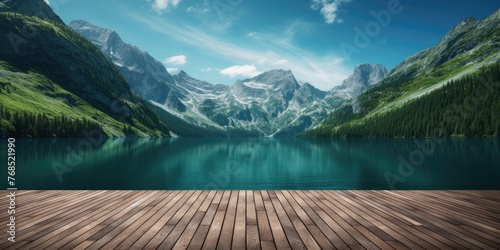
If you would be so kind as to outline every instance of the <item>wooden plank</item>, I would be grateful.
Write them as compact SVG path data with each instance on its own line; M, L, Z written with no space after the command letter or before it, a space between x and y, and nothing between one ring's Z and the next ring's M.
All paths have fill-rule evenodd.
M219 240L218 239L217 249L226 249L230 248L232 240L235 220L236 216L236 210L238 202L238 191L234 190L235 191L231 191L231 193L224 220Z
M128 196L126 191L114 196L118 199L113 200L108 198L107 205L99 207L98 213L87 219L90 223L83 224L83 227L77 227L76 230L67 230L60 234L57 240L53 245L47 246L47 248L56 249L66 245L66 247L70 248L71 244L68 244L73 241L76 242L80 242L88 238L92 235L102 230L106 226L100 223L102 222L111 216L124 210L129 204L133 204L137 199L141 198L139 192L137 192L133 195ZM128 199L123 199L124 197L128 197Z
M231 249L245 249L246 245L246 204L246 191L240 190L238 193L238 199L236 211L236 216L234 225L232 245Z
M335 204L328 200L324 197L316 192L312 191L306 191L306 195L310 196L311 199L315 199L320 200L315 203L323 210L319 214L325 213L329 215L331 219L332 219L346 231L350 234L351 238L354 238L358 243L354 245L361 244L366 248L375 249L379 248L374 244L354 227L359 225L356 220L348 215L347 215L346 211L343 211L336 206ZM352 244L352 242L348 240L348 245ZM323 216L324 220L326 218Z
M255 205L254 196L254 191L247 190L246 193L246 249L260 249L260 243L259 230L257 218L257 213Z
M176 243L179 243L178 247L183 248L188 245L193 235L196 230L198 224L201 223L202 217L203 219L204 212L198 212L199 207L205 199L209 198L206 194L208 194L208 191L196 191L200 194L185 213L182 218L176 223L174 228L163 242L159 246L160 249L172 249ZM193 222L188 230L184 231L189 225L191 221ZM183 239L180 238L183 232L186 232ZM201 195L204 193L206 195Z
M253 249L260 249L260 240L259 235L258 226L254 225L247 225L246 230L246 249L252 250Z
M280 191L275 191L276 196L281 204L292 224L298 234L304 245L308 249L321 249L318 243L308 230L304 223L299 217L288 201ZM327 246L322 248L326 249L332 249L333 245L327 241L322 243ZM305 215L307 217L306 221L311 225L315 224ZM295 209L299 210L300 206ZM318 238L321 239L323 238Z
M337 249L347 249L348 247L342 239L334 232L332 230L327 224L324 220L322 220L316 212L294 191L283 191L283 193L287 193L296 200L297 204L302 208L311 219L321 232L333 245ZM313 233L314 236L320 233Z
M247 190L246 193L246 224L250 226L256 226L257 224L257 220L255 203L254 198L254 191Z
M36 240L47 234L56 230L71 223L75 216L84 216L94 210L92 208L99 205L101 201L107 198L104 196L97 197L89 202L85 202L83 206L77 207L73 205L79 203L73 203L72 206L65 207L67 206L61 208L57 205L60 201L60 199L56 199L51 207L54 213L44 218L39 216L40 219L36 219L31 216L32 220L39 222L42 221L45 223L39 223L28 227L23 230L18 230L19 240L28 239L26 240L32 241ZM26 223L19 223L19 224L28 226L33 222L29 221ZM19 228L23 228L22 226Z
M87 220L91 222L83 225L82 227L68 235L63 235L63 238L57 240L55 244L48 247L51 248L54 246L54 248L61 246L67 249L70 249L75 247L83 241L85 241L93 235L101 230L107 226L101 222L103 222L107 220L111 217L121 213L123 214L126 212L126 208L131 204L142 197L142 192L131 192L125 191L120 194L116 196L117 200L111 201L107 204L101 207L94 216L90 217ZM62 234L66 234L66 230L65 232Z
M217 211L210 226L210 228L208 232L202 249L215 249L218 243L219 238L223 223L226 212L227 204L228 204L231 191L226 190L223 195L219 204L217 208Z
M427 217L419 215L417 210L408 203L402 202L401 198L393 195L389 192L381 192L376 194L380 197L384 197L384 202L391 204L386 206L391 208L394 211L411 219L420 221L418 225L414 225L411 227L425 233L430 236L454 249L461 248L465 247L460 244L462 243L469 244L458 238L458 242L449 238L449 235L445 235L435 231L433 226L429 222ZM411 203L417 203L418 201L419 206L422 206L422 201L415 200Z
M260 194L262 198L264 206L266 210L266 214L269 221L270 226L273 237L274 243L277 249L292 249L288 241L281 223L276 212L274 207L270 199L267 191L261 191ZM265 236L261 234L261 240L265 243L267 247L269 241L263 239ZM259 224L260 222L260 215L262 215L262 211L259 210L258 212L259 220Z
M336 235L338 235L350 248L360 246L359 242L357 241L339 224L322 209L317 205L322 203L318 200L311 199L311 197L307 195L307 191L295 191L312 209L314 206L314 210L322 221L326 223ZM337 244L342 245L339 241Z
M160 230L151 240L144 248L150 249L158 246L166 242L166 244L171 244L175 243L177 237L180 233L179 231L184 228L187 224L189 218L181 221L181 220L186 213L189 212L188 216L194 213L190 207L196 202L201 202L198 198L202 191L193 191L189 198L187 200L183 200L183 204L175 211L170 211L168 222L164 223L162 228ZM173 230L176 229L174 233ZM173 235L171 235L173 231Z
M95 242L87 249L98 249L102 248L105 244L111 240L124 230L131 224L142 216L146 212L139 204L147 205L154 201L158 192L149 192L144 198L136 202L129 207L130 210L124 214L120 216L113 216L111 221L114 221L100 231L89 238L89 240L94 240Z
M275 191L268 191L269 196L272 203L275 211L282 226L289 243L292 249L302 249L306 248L299 235L296 229L293 225L290 219L287 215L283 207L277 198Z
M186 249L189 245L205 215L205 204L209 204L212 202L216 192L214 191L210 191L207 196L206 193L209 191L205 191L202 195L202 196L206 195L205 201L203 203L198 209L193 217L193 218L189 223L184 231L180 236L178 240L174 246L173 249ZM192 206L195 207L195 205Z
M168 210L152 225L149 228L130 248L143 248L149 244L155 246L159 245L161 241L158 242L157 245L151 242L155 236L156 238L162 240L170 231L174 226L166 225L168 221L178 210L184 203L188 199L193 195L194 191L181 191L178 195L168 202L166 207Z
M155 200L146 206L146 204L139 204L144 207L140 210L144 210L146 213L120 233L102 247L102 248L106 249L110 249L114 248L125 240L129 238L137 230L143 225L155 214L159 211L164 204L162 204L165 198L170 196L173 193L169 192L161 192L159 196L155 197Z
M363 249L367 248L376 249L500 249L500 191L323 191L319 190L307 191L250 191L246 190L220 191L47 191L19 191L18 208L20 212L16 221L19 227L17 242L13 244L3 239L0 243L0 249L202 249L228 248L239 249L286 249L306 247L310 249Z
M209 230L218 208L218 206L222 197L223 191L217 191L208 209L204 215L203 219L200 224L200 225L196 231L188 247L188 249L201 249L207 236Z
M39 233L44 235L35 239L29 244L25 247L35 247L43 249L52 244L63 238L67 235L73 232L78 230L82 225L81 223L85 221L94 215L99 212L98 208L103 206L100 203L110 199L103 194L100 198L95 199L97 203L89 203L92 204L86 207L87 203L84 203L79 206L75 206L76 208L81 206L81 209L85 209L85 214L80 214L76 213L72 215L67 215L64 225L57 224L61 226L55 226L53 230L51 229L46 233L43 231ZM144 192L142 199L146 197ZM49 222L48 225L52 225ZM86 200L81 201L85 202ZM68 211L72 211L71 209Z
M391 218L391 210L373 203L366 195L360 195L355 191L350 191L357 194L358 200L363 202L363 206L357 203L350 202L349 204L353 205L355 209L358 209L370 215L388 228L384 230L391 235L399 241L402 241L406 247L413 249L418 249L422 248L425 249L438 248L442 249L447 247L443 243L433 244L436 240L418 231L412 230L414 229L404 223L400 223L395 219ZM401 235L405 238L398 237L398 235Z
M186 193L185 191L172 191L168 196L163 199L163 201L158 204L159 208L156 212L139 227L119 244L116 248L121 249L126 249L131 248L133 244L137 241L142 242L139 244L145 244L155 235L150 229L156 225L161 218L166 218L164 215L173 207L176 202L182 198Z

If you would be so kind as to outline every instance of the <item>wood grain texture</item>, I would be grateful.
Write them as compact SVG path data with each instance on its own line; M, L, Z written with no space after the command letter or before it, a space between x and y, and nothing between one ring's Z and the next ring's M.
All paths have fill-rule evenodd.
M500 249L500 191L372 191L276 190L268 191L234 190L204 191L198 190L154 191L49 191L27 190L17 191L16 230L16 243L7 241L7 235L1 236L0 249L217 249L405 249ZM9 219L6 213L0 216L0 222L6 225ZM7 211L7 202L1 202L0 211ZM7 191L1 191L3 196L7 196Z

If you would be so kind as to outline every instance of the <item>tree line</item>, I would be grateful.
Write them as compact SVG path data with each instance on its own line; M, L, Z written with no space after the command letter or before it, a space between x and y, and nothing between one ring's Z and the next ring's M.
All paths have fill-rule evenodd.
M42 138L63 137L85 137L85 132L96 131L96 130L100 131L104 134L102 127L96 122L82 118L70 118L63 115L50 118L45 114L38 113L38 114L16 111L15 112L7 110L4 105L0 104L0 135L3 137L38 137Z

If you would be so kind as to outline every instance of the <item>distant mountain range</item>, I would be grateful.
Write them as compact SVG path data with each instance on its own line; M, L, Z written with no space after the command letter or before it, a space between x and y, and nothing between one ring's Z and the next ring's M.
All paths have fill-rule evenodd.
M117 67L130 84L131 88L143 98L153 103L167 112L190 124L212 130L217 134L236 129L238 131L245 130L248 134L258 136L292 136L320 124L328 114L349 98L357 96L368 87L374 85L383 78L387 70L381 65L359 65L355 70L354 74L339 87L327 92L317 89L309 83L299 84L290 70L274 70L263 73L253 78L240 81L231 86L213 84L193 78L183 71L172 77L161 64L146 53L131 45L124 43L115 31L96 26L81 20L70 22L69 26L95 44ZM188 131L173 129L175 133L183 135L191 135Z
M81 136L86 128L98 128L108 136L168 136L170 132L183 136L294 136L310 130L309 135L328 136L365 135L358 131L370 131L365 126L373 126L373 119L390 115L427 96L431 91L440 90L449 80L456 80L482 69L482 76L489 76L492 65L500 60L499 9L486 19L479 21L469 18L461 22L446 35L438 45L411 56L389 71L381 64L363 64L356 66L352 75L329 91L319 90L309 83L298 82L291 71L279 69L268 71L250 79L236 81L232 86L211 83L193 78L184 71L172 76L161 63L142 50L123 41L117 32L93 25L83 20L76 20L66 26L43 0L26 1L10 0L0 6L0 114L0 134L5 135L17 133L21 136L40 136L48 131L39 132L41 124L60 122L76 124L70 133L61 127L48 136ZM36 32L27 34L22 27L27 27ZM496 115L488 123L497 124ZM22 132L12 124L22 124Z

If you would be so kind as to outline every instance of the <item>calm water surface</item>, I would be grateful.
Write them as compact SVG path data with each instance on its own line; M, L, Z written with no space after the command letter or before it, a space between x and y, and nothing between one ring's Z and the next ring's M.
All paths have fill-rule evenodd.
M174 138L170 139L111 139L95 144L85 139L17 139L16 144L16 184L19 189L213 189L440 189L500 189L500 141L496 139L449 139L437 142L432 139L277 139L267 138L243 139L199 139ZM2 139L1 162L6 162L6 141ZM6 187L6 164L2 175L2 186Z

